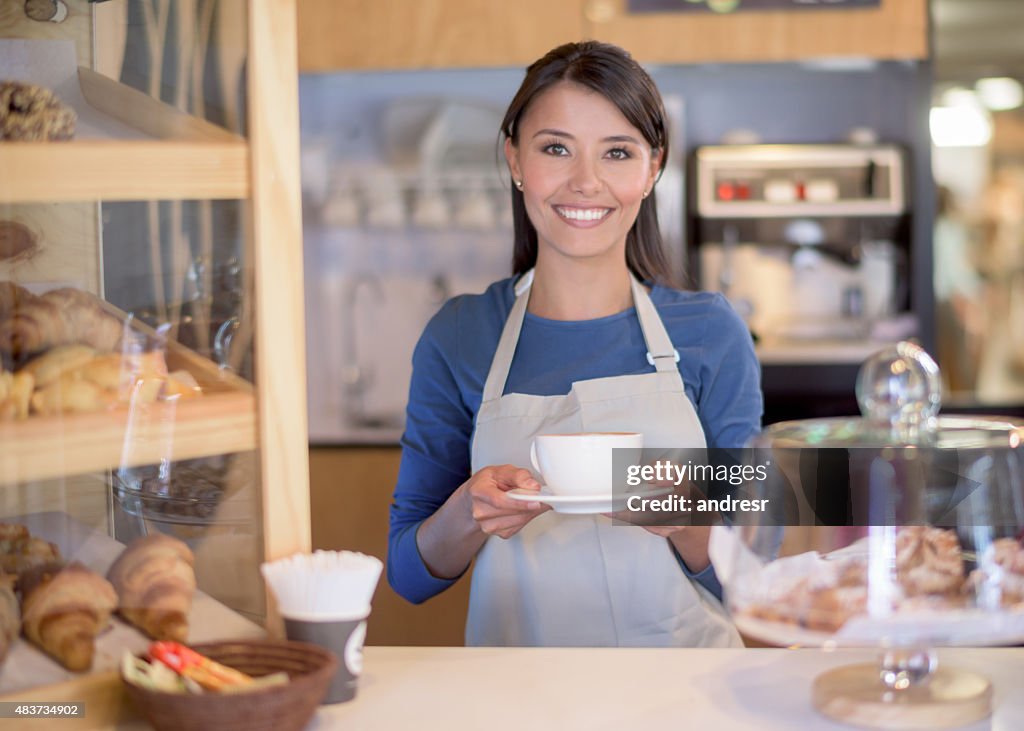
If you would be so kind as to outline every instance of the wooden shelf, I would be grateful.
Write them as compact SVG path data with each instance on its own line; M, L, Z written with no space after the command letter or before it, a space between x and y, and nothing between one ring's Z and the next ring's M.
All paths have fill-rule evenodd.
M0 485L54 478L103 470L157 463L164 459L179 460L257 449L258 443L256 401L252 385L232 374L219 371L215 364L179 345L171 344L166 355L169 370L186 369L194 375L205 393L202 397L149 404L130 409L49 417L33 416L26 420L0 422Z
M78 73L82 94L92 107L146 135L150 139L132 140L86 139L47 143L0 142L0 170L13 172L0 176L0 202L21 203L64 201L129 200L239 199L250 195L249 146L245 139L205 121L186 114L147 95L81 66Z

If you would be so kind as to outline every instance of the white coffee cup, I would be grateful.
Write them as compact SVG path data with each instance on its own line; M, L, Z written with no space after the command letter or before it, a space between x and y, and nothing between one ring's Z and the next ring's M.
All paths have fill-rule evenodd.
M613 449L623 448L638 449L643 448L643 434L634 432L593 432L587 433L538 435L531 444L531 462L552 494L568 496L612 496L614 483L613 464Z

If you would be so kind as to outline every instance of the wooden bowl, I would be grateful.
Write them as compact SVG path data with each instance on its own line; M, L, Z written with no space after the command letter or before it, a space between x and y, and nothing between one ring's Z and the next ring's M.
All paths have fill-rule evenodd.
M199 695L153 691L125 682L126 692L143 716L159 731L190 731L206 728L222 731L300 731L307 723L326 694L327 688L337 669L337 658L331 652L312 644L279 640L247 640L197 644L192 649L216 661L256 677L284 670L289 675L290 683L246 693L223 694L209 693Z

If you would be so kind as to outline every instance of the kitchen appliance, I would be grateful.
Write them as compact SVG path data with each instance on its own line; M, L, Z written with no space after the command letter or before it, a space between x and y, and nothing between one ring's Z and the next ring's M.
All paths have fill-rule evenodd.
M888 145L812 144L706 146L696 149L693 165L693 223L691 230L691 266L698 272L701 289L723 292L766 347L778 342L869 341L894 317L908 309L910 292L906 286L910 244L905 155L900 147Z

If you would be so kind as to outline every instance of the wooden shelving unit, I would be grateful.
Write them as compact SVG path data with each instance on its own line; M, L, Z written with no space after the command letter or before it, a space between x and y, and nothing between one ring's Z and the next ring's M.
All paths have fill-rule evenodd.
M63 25L25 20L20 1L0 17L0 37L76 41L79 87L88 106L136 133L135 139L79 137L63 143L0 143L0 210L7 216L46 223L41 235L66 259L74 246L84 251L76 261L101 260L100 203L125 201L244 200L244 220L237 224L246 241L244 265L254 284L239 315L241 333L251 329L256 383L250 383L181 345L167 343L168 370L188 369L202 387L203 396L102 412L0 422L0 488L18 499L40 487L61 486L66 478L125 467L242 452L258 452L255 491L259 508L253 529L260 561L311 550L305 380L305 343L300 206L295 0L254 0L215 7L232 23L245 22L245 43L247 137L243 137L187 114L92 70L96 7L87 0L65 0L71 12ZM62 683L21 689L17 699L76 699L91 703L98 711L70 728L107 728L132 714L124 704L120 679L107 665ZM232 634L221 619L196 620L196 628L211 639ZM266 630L280 634L280 622L268 596ZM139 240L139 266L145 265L151 241ZM69 275L40 267L36 273L58 280ZM37 532L59 542L66 529ZM69 552L97 571L106 569L75 552ZM20 518L26 523L41 515L35 508ZM101 295L103 286L81 286ZM86 265L71 264L71 276ZM101 285L103 267L95 268Z
M83 96L92 107L142 133L148 139L132 140L77 139L61 143L0 143L0 170L18 172L0 175L0 201L7 203L30 203L55 201L225 199L246 199L251 193L249 145L245 139L215 125L183 113L147 95L81 66L78 75Z
M169 370L187 369L202 387L204 395L196 398L155 403L110 411L46 417L34 416L25 421L0 421L0 484L33 481L111 469L157 463L164 459L180 460L256 449L259 445L254 387L246 381L218 368L214 363L176 344L171 344L167 356Z
M196 377L206 394L200 398L127 410L0 423L0 486L126 466L251 450L259 450L265 558L272 559L310 549L307 430L305 408L305 344L299 175L296 0L245 0L248 136L242 137L171 106L91 69L95 8L89 0L66 0L71 13L63 26L27 20L20 6L0 16L0 37L75 41L79 88L88 106L137 132L140 139L87 139L47 143L0 142L0 207L17 215L20 204L59 203L46 215L57 216L60 207L102 201L246 200L249 219L241 224L249 240L248 261L256 284L241 327L254 330L255 385L221 371L214 363L178 345L168 345L168 368L184 367ZM65 226L57 243L70 246L75 231ZM81 239L98 236L80 224ZM232 13L243 5L225 5ZM139 241L140 256L147 242Z

